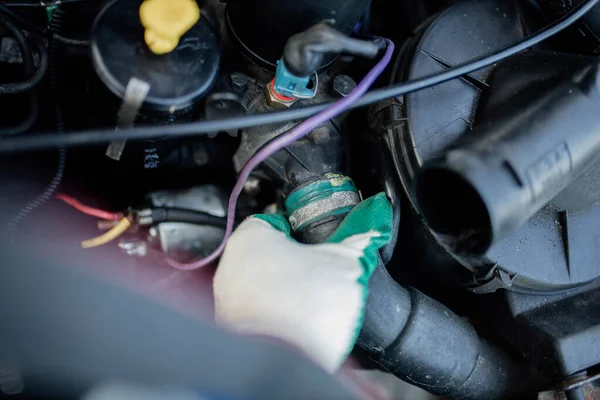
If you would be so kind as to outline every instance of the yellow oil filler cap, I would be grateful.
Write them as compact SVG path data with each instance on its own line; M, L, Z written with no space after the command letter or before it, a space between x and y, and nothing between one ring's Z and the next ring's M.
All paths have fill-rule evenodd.
M140 20L145 29L145 41L152 52L159 55L168 53L174 50L177 46L182 36L194 26L200 20L200 10L198 5L195 0L145 0L142 4L139 11Z

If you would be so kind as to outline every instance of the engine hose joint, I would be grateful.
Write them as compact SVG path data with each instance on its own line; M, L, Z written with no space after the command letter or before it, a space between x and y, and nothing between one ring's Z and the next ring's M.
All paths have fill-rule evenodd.
M344 175L331 173L325 175L320 179L299 188L291 193L285 201L285 206L290 224L295 232L299 231L313 223L331 216L347 214L350 210L360 202L360 195L352 180Z

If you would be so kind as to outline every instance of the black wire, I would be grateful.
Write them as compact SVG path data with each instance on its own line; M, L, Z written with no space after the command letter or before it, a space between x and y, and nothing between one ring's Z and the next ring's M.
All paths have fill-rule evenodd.
M35 69L33 54L27 38L7 17L0 14L0 25L4 27L11 35L15 40L20 50L21 55L26 76L34 75ZM0 127L0 136L14 135L26 132L33 127L37 120L39 113L38 101L36 93L34 91L30 96L30 107L27 117L17 125L6 127ZM35 85L30 84L29 87L22 87L21 92L30 91ZM0 84L0 94L2 91L1 89L14 84ZM40 61L44 55L39 49ZM46 48L42 44L38 42L38 47ZM24 85L23 81L21 83L15 85ZM25 82L31 82L31 79Z
M68 38L57 34L53 34L52 37L55 41L61 44L74 47L89 47L90 44L89 40Z
M40 83L46 74L48 67L48 58L46 49L44 45L38 42L38 50L40 62L40 66L33 76L26 80L21 82L13 83L0 84L0 96L5 95L16 94L30 91ZM3 20L5 24L8 20Z
M1 138L24 133L30 130L35 124L39 116L39 110L38 97L36 93L32 93L30 96L29 105L29 111L25 119L16 125L4 127L0 127L0 140L2 140Z
M116 140L130 140L155 139L167 136L173 137L194 136L198 135L280 123L305 119L327 108L332 103L324 103L316 105L274 112L243 116L220 120L204 121L162 126L141 126L117 131L104 129L97 129L63 135L43 134L23 136L0 141L0 152L10 152L54 148L60 146L90 145L110 142ZM390 98L400 96L440 84L487 67L512 56L547 39L572 25L597 4L600 0L588 0L556 22L520 42L445 71L408 82L369 92L355 103L351 108L363 107Z
M89 46L89 41L77 39L67 38L51 30L44 29L32 24L20 15L7 7L6 5L0 3L0 12L10 17L23 28L35 35L42 37L48 37L49 39L53 39L57 42L63 44L76 47L85 47Z
M16 26L13 24L7 16L0 14L0 26L7 30L16 42L19 48L23 62L23 64L26 74L31 75L33 72L34 66L34 62L32 52L26 37L24 33Z
M62 182L66 167L67 150L64 146L60 146L58 150L58 157L56 169L50 181L38 196L23 207L4 228L3 235L9 234L15 230L27 217L54 197ZM60 135L64 130L64 122L60 98L60 69L61 48L59 43L52 39L49 40L49 75L50 91L54 99L53 105L54 109L56 130ZM54 33L59 33L62 25L63 12L60 8L56 8L52 13L50 24L50 30Z
M166 208L159 207L151 209L151 217L154 224L166 222L171 222L188 223L196 225L206 225L221 228L225 228L227 222L225 217L220 217L212 215L208 213L194 210L178 208Z
M452 80L498 63L542 42L559 33L576 22L600 1L600 0L588 0L562 18L536 33L517 43L476 58L470 61L451 68L441 73L433 74L401 84L389 86L389 87L369 92L356 102L354 107L360 107L376 103L380 101L414 92Z

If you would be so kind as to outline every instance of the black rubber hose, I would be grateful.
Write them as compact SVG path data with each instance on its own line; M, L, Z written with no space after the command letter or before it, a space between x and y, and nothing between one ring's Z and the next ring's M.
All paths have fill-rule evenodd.
M327 54L337 54L346 53L370 58L374 58L382 47L385 48L385 42L379 43L372 41L365 41L352 38L336 30L326 23L320 23L307 30L297 34L289 38L284 49L283 59L288 70L293 74L300 77L312 75L322 64L324 59Z
M37 45L40 59L40 65L37 71L28 79L22 82L12 83L0 84L0 95L8 95L21 93L30 91L36 87L43 79L46 74L48 67L48 57L46 49L43 45ZM2 20L6 23L8 20L3 16ZM31 55L31 50L29 50L29 54ZM32 66L33 64L33 58L32 60Z
M175 222L188 223L198 225L206 225L221 228L226 228L226 218L216 216L203 212L193 210L177 208L151 208L151 217L154 224L166 222Z
M54 197L62 181L65 172L67 152L65 146L59 148L57 166L54 174L47 186L40 195L20 210L10 222L5 226L4 233L6 234L11 232L27 217ZM55 127L58 134L64 133L64 123L59 93L59 73L61 53L60 44L50 38L49 45L49 69L50 91L54 100ZM57 33L61 31L63 12L59 7L53 11L50 23L50 30Z
M55 41L61 44L74 47L89 47L89 40L79 39L68 38L57 34L54 34L52 37Z
M33 56L28 40L22 32L7 19L4 15L0 14L0 25L7 29L16 41L21 53L25 75L30 76L34 74L35 68ZM39 113L38 99L35 92L30 95L30 106L28 115L24 120L15 126L5 127L0 127L0 136L6 136L24 133L33 127L37 120ZM38 49L40 59L46 55L44 45L38 42L38 48L44 48L44 52Z
M30 97L29 106L29 110L28 114L25 119L16 125L7 127L0 127L0 137L6 137L14 135L18 135L24 133L28 131L34 126L38 119L39 113L38 97L36 93L32 93Z
M432 393L460 399L496 399L535 393L545 382L544 378L521 358L515 357L503 348L489 343L479 337L473 326L440 303L411 288L404 288L390 277L380 256L379 262L368 283L368 296L364 309L363 324L357 343L373 362L407 382L420 387ZM331 233L343 220L345 215L341 214L334 220L327 216L312 223L327 223L326 230ZM313 234L310 239L320 238L322 243L327 236ZM303 243L317 244L317 240L306 241L299 238Z
M357 345L367 352L371 360L403 380L432 393L458 399L495 399L534 394L546 383L546 378L526 363L522 358L480 338L475 330L469 323L435 300L428 297L415 289L402 287L391 278L381 262L369 282L369 295L365 308L363 325Z
M0 13L0 26L7 30L16 42L19 48L23 62L24 71L27 76L32 75L34 71L34 61L32 51L28 41L24 33L17 27L13 24L7 16ZM0 89L6 85L4 84L0 85Z

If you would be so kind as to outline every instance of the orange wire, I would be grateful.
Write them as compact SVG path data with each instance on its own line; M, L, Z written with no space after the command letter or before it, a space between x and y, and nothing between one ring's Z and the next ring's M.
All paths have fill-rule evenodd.
M62 193L56 195L57 199L62 201L76 209L81 212L87 215L92 216L106 220L117 221L121 220L122 214L110 212L87 206L83 204L74 198Z

